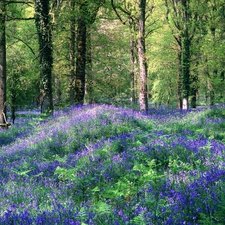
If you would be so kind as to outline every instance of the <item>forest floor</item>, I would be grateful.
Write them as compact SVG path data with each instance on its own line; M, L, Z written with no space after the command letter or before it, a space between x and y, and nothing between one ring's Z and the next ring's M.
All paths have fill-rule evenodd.
M225 224L225 106L221 105L213 108L203 108L185 111L165 108L149 110L148 114L129 109L105 105L89 105L81 107L73 107L55 112L51 118L43 118L35 111L22 111L18 113L14 125L8 130L0 130L0 225L17 224L27 224L98 225L107 224L114 225L168 225Z

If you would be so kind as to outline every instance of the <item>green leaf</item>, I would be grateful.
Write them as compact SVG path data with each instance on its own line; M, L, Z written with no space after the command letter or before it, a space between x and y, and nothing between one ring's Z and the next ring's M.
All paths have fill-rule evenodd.
M32 170L28 170L20 172L15 170L12 171L21 176L23 176L30 177L26 174L28 173Z
M100 201L95 205L94 210L95 211L100 214L107 214L111 213L111 206L106 203L102 201Z
M93 189L91 190L94 192L99 192L100 190L98 186L97 186Z

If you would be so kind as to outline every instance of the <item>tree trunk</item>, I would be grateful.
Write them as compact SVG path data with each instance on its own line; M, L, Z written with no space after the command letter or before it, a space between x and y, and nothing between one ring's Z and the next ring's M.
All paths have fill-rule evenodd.
M62 96L61 87L61 82L59 77L55 77L54 81L55 89L55 97L54 104L55 106L59 106L61 102L61 94Z
M86 19L87 13L87 9L86 8L87 3L86 1L80 5L80 14L78 19L77 30L77 52L76 67L76 71L75 90L76 95L75 100L76 104L80 104L82 105L84 104L85 86L85 82L86 62L86 48L87 30L87 26L86 22L87 18Z
M178 67L177 82L177 105L178 109L181 109L182 107L182 102L181 87L182 79L181 81L182 71L182 62L181 57L182 59L181 54L182 50L181 49L180 43L178 43L178 55L177 53L178 61Z
M132 31L131 30L130 43L130 83L131 95L130 93L131 97L131 103L134 104L136 103L135 90L135 42Z
M199 86L198 83L198 73L197 69L195 70L194 70L192 75L191 76L191 83L190 90L191 104L191 108L196 108L197 106L197 95ZM198 61L196 64L196 68L198 65Z
M44 113L49 114L53 113L53 109L52 86L52 66L53 62L52 51L52 40L51 25L49 13L49 0L36 0L35 3L35 21L37 29L39 41L40 63L40 78L41 100L41 113Z
M94 102L93 95L93 73L92 69L93 65L92 60L92 42L91 31L91 27L90 25L87 29L86 44L86 73L85 90L85 103L89 103Z
M181 35L182 47L182 100L183 100L182 104L182 108L186 110L187 110L189 106L189 101L188 103L189 98L190 86L190 49L191 41L189 35L189 28L188 30L189 21L188 8L187 4L188 4L186 0L182 1L182 2L184 9L184 16L183 20L184 20L183 30L183 34Z
M71 105L74 104L75 98L75 80L76 76L75 69L75 50L76 52L75 43L76 36L75 27L76 22L75 11L75 2L72 0L70 2L71 12L70 27L70 50L69 48L70 54L70 82L69 86L70 90L70 103Z
M140 91L139 98L140 110L146 112L147 112L148 108L148 98L147 79L147 66L146 59L145 40L145 18L146 4L146 0L139 0L139 24L138 43L138 52L140 67Z
M0 3L0 124L6 124L7 122L5 119L4 115L6 115L6 109L5 105L6 101L6 48L5 29L5 0L1 0Z
M220 75L220 88L221 86L220 91L220 100L223 100L224 94L224 90L223 86L224 88L225 75L225 71L222 71ZM225 66L222 67L225 68Z
M189 102L188 102L190 87L190 51L190 45L189 41L187 37L185 37L184 40L183 44L182 59L182 98L183 100L182 105L182 109L183 109L187 110L189 107Z
M215 94L213 82L213 78L214 80L217 76L218 71L216 67L213 71L212 76L210 76L209 68L208 71L208 78L209 76L208 83L209 96L210 100L210 106L213 106L215 103ZM214 42L215 44L216 38L216 28L213 26L211 26L210 29L212 39Z
M209 78L208 85L209 94L210 102L210 106L213 106L215 103L215 95L212 83Z

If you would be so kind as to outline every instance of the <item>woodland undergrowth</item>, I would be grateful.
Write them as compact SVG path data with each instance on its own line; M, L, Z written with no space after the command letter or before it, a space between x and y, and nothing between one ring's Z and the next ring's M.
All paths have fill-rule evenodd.
M196 224L225 224L225 105L212 108L185 111L165 108L161 109L152 109L146 114L133 110L107 105L88 105L82 107L74 106L64 110L56 111L52 117L46 119L31 111L20 113L11 129L0 131L0 224L77 224L81 225L102 224L128 225Z

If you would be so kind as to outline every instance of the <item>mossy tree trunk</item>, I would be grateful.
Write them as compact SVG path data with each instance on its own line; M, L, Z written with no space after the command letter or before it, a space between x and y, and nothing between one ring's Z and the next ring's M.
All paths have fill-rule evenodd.
M41 95L40 99L41 105L41 113L44 113L49 114L53 113L53 108L52 87L52 66L53 62L52 51L52 33L51 28L52 30L49 12L50 8L49 3L50 5L50 0L36 0L35 3L35 21L38 34L39 43L40 65L40 83Z
M70 2L71 11L70 24L70 45L69 49L70 55L69 54L70 62L70 88L69 86L70 91L69 96L70 94L70 102L71 106L74 102L75 98L75 81L76 75L75 71L76 65L75 67L76 57L76 44L75 46L76 38L76 24L75 7L75 2L76 1L72 0Z
M92 40L91 27L89 27L88 26L87 31L86 52L86 73L85 90L85 103L92 103L94 102L93 95L93 90L94 85L93 80L93 70L92 53Z
M189 35L185 32L186 33L184 37L183 36L182 57L182 109L188 110L187 109L189 108L189 104L190 86L190 43L191 43L187 35Z
M180 66L178 66L178 107L183 107L181 108L187 110L189 106L190 84L190 74L191 52L191 44L195 30L195 26L194 21L191 17L193 12L190 6L190 0L175 0L173 1L165 0L166 10L167 8L166 17L168 22L171 28L173 35L176 40L178 44L178 59L180 63Z
M180 35L176 38L177 42L177 48L178 46L177 55L178 63L177 68L178 66L177 79L177 106L180 110L182 107L182 102L181 87L182 79L181 81L182 69L182 65L181 67L182 63L181 59L182 57L181 55L182 51Z
M5 4L6 6L5 0L1 0L0 3L0 124L6 124L5 118L4 115L6 115L6 109L5 105L6 101L6 48L5 29Z
M85 0L84 2L80 4L78 21L77 22L77 49L76 68L75 91L75 103L83 105L84 103L85 87L85 83L86 75L85 77L86 69L86 52L87 32L87 20L86 16L88 15L87 12L87 3Z
M85 102L85 96L86 82L87 80L92 81L91 67L92 63L91 44L91 26L95 21L99 8L106 2L103 0L93 1L82 0L84 1L80 1L77 7L79 7L77 21L77 36L76 40L77 44L76 61L75 84L75 103L83 105ZM92 91L90 86L89 91ZM89 70L87 74L87 69L91 69ZM86 76L91 75L88 77Z

